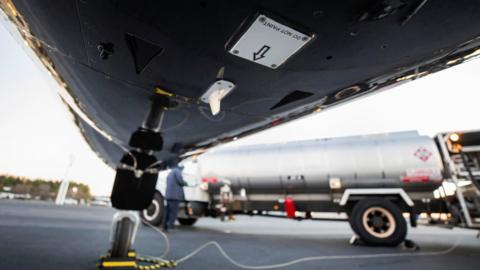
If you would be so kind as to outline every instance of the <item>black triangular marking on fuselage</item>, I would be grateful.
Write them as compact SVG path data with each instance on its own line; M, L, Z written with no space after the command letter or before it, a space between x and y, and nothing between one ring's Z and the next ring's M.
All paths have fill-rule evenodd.
M269 109L272 110L273 110L280 107L299 100L309 97L313 95L313 93L306 92L302 91L295 90L284 97L276 104Z
M140 38L131 34L127 34L125 35L127 45L133 57L135 66L135 70L137 74L141 74L147 65L157 56L162 53L164 49L156 44L150 42Z

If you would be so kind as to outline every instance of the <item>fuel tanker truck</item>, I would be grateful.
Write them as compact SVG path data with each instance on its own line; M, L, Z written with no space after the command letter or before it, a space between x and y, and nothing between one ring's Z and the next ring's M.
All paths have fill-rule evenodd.
M245 146L224 146L211 149L202 154L184 160L183 178L189 185L184 188L186 200L178 216L179 224L192 226L198 218L204 216L217 216L222 205L221 188L227 186L231 191L233 200L228 205L229 210L238 213L270 215L274 212L279 216L301 219L312 218L312 213L324 212L341 213L346 216L355 234L368 245L397 245L405 239L407 231L407 217L411 226L416 226L419 214L428 215L430 223L440 223L444 225L479 228L479 205L478 178L480 174L480 132L444 133L431 138L414 131L384 134ZM163 194L165 190L167 170L160 175L157 187L158 191L151 206L141 213L143 220L157 226L162 222L164 205ZM444 219L434 219L432 213Z

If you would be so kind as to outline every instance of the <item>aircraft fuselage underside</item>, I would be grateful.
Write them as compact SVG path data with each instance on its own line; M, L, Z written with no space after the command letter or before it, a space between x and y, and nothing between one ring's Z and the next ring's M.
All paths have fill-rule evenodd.
M163 140L163 147L156 157L160 159L167 159L198 148L204 148L280 124L331 107L344 101L412 80L465 61L478 54L480 27L480 6L477 1L410 1L404 0L360 1L88 1L1 0L1 8L20 31L22 37L52 75L73 99L76 105L83 113L78 121L87 140L101 157L113 166L124 152L100 133L126 146L131 135L144 121L152 96L159 95L167 96L175 105L165 112L160 130ZM201 98L212 85L221 79L233 84L235 88L222 99L219 114L213 115L209 103Z

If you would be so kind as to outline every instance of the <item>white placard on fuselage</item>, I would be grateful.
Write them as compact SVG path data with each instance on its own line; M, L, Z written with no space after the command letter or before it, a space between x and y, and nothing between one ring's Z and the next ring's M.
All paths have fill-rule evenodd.
M279 67L289 58L312 40L313 35L307 35L271 19L264 15L259 15L255 20L229 51L232 54L258 64L274 69Z

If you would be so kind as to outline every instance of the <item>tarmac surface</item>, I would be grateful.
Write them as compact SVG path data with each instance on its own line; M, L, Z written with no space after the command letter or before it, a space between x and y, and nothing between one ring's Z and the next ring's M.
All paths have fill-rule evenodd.
M477 232L472 230L425 227L409 229L409 238L413 240L420 246L420 250L415 252L399 247L393 248L354 246L347 243L352 234L347 222L325 221L298 221L274 218L239 216L236 221L223 223L218 220L207 218L202 219L193 227L182 227L170 233L171 249L167 259L179 259L208 241L218 241L229 255L235 260L245 265L258 266L282 263L304 257L322 256L322 260L306 261L280 269L410 269L478 269L480 262L480 239L476 238ZM69 206L56 206L50 203L0 200L0 270L94 269L99 257L108 250L111 219L114 213L114 209L99 207ZM191 258L179 264L176 269L240 269L229 262L213 247L208 247ZM135 244L136 252L146 255L158 256L164 251L165 245L164 239L154 229L141 225Z

